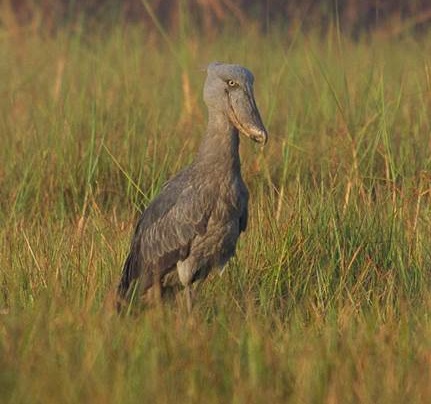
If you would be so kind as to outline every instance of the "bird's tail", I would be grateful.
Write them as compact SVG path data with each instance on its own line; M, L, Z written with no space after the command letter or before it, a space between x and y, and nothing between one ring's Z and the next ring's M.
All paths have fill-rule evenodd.
M122 274L117 290L117 309L120 310L127 304L128 304L133 296L133 292L137 283L140 274L139 267L139 263L138 254L132 249L126 259L123 269Z

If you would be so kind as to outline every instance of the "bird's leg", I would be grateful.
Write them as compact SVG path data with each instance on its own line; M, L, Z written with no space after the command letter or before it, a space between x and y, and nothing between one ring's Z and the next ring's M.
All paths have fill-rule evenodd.
M191 284L187 284L185 287L186 298L187 308L188 313L191 314L192 310L192 304L193 306L192 297L193 299L192 292L192 288Z

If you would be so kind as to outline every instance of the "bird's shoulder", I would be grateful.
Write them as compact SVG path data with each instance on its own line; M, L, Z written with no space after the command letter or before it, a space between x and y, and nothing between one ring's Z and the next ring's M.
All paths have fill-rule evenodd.
M141 226L147 226L153 223L162 217L174 207L174 206L181 197L189 191L188 189L190 185L186 169L180 172L165 183L162 187L159 193L149 204L142 213L140 220Z
M138 223L135 236L139 241L144 259L149 262L155 262L159 260L163 260L165 256L171 255L175 252L181 251L180 255L184 255L195 236L205 232L213 206L213 198L214 192L209 192L209 185L204 181L197 181L190 166L169 180L163 187L159 194L144 211Z
M213 198L215 195L207 181L201 179L194 173L193 166L188 166L166 182L162 187L160 192L151 202L143 212L140 220L143 226L148 226L161 219L172 211L175 211L179 218L184 215L190 214L194 212L198 215L204 213L204 211L211 209Z

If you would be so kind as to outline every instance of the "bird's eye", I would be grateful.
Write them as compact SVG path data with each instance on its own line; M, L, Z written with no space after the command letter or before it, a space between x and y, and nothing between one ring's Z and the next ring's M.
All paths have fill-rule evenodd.
M232 80L228 80L227 84L231 87L235 87L237 84L236 82Z

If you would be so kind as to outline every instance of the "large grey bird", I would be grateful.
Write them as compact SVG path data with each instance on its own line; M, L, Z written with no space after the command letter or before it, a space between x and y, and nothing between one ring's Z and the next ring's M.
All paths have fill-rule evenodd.
M246 229L248 213L248 192L241 176L239 152L239 132L259 143L265 144L268 136L254 99L253 88L254 77L249 70L239 65L231 64L213 63L208 66L203 95L208 109L208 126L194 161L167 182L159 194L147 207L140 218L131 242L131 247L123 269L121 280L117 290L121 302L127 302L136 292L140 295L153 286L160 288L164 277L172 271L176 270L180 281L185 287L188 311L192 309L192 293L191 286L195 281L205 279L213 268L222 268L234 254L238 237Z

